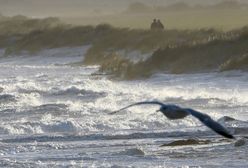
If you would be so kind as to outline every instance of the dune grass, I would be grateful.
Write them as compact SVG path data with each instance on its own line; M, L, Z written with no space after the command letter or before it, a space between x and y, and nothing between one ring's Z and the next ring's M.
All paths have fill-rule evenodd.
M153 53L151 57L144 61L135 64L129 61L128 63L125 59L125 64L119 64L124 61L120 59L115 59L111 62L116 62L116 66L114 68L113 64L108 63L111 67L112 72L116 77L120 77L124 79L135 79L139 78L148 77L155 73L163 71L164 72L177 74L184 73L198 73L216 71L235 70L247 70L248 68L247 56L248 50L247 46L248 42L248 32L246 28L240 30L239 36L232 36L232 38L219 38L213 40L206 43L200 43L192 45L182 45L174 47L167 46L167 47L158 49ZM106 66L102 66L103 68Z
M166 71L172 73L181 73L198 72L222 69L220 70L230 69L239 65L246 66L246 57L241 57L248 52L247 46L248 42L248 31L247 27L242 28L230 31L222 31L214 29L201 29L189 30L167 29L163 31L155 31L144 29L117 28L107 24L102 24L95 26L74 26L58 22L54 18L55 24L52 19L46 19L36 20L24 18L12 18L12 20L7 20L7 25L0 27L6 32L0 35L0 46L6 48L5 55L17 54L23 51L32 53L51 48L68 47L91 45L91 47L86 54L84 61L81 63L89 65L96 64L101 66L100 70L105 71L126 79L131 79L140 77L149 76L158 71ZM139 51L139 53L152 53L150 58L144 61L134 64L128 57L118 54L118 51ZM6 29L11 25L18 24L21 28Z

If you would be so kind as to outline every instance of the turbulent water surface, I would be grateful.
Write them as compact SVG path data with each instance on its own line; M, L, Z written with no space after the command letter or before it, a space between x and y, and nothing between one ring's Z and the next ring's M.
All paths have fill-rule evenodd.
M188 117L183 120L170 121L161 114L155 112L158 107L154 106L146 106L134 107L115 115L109 115L110 112L134 102L144 100L158 100L179 105L185 107L190 107L206 113L224 125L239 138L247 136L248 120L248 74L243 72L208 73L202 74L180 75L157 74L148 79L131 81L113 81L102 75L91 75L98 70L97 66L86 67L70 64L82 60L86 48L66 48L46 50L33 56L14 56L0 59L0 167L111 167L188 167L192 166L201 167L248 167L248 149L247 144L235 145L238 140L228 140L216 134L204 126L196 118Z

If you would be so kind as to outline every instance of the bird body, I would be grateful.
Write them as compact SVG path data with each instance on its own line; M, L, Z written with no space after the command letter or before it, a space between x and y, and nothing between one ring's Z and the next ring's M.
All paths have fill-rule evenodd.
M162 112L168 119L172 120L181 119L189 115L190 115L190 113L184 110L178 106L174 105L169 105L165 106L163 105L158 111Z
M158 101L146 101L142 102L138 102L125 107L111 113L109 114L114 114L126 109L134 106L147 104L158 105L160 106L160 109L156 111L164 114L167 118L171 120L182 119L189 115L191 115L198 119L200 121L209 128L216 132L217 133L227 138L233 139L235 137L229 133L226 128L222 126L222 125L215 121L208 115L194 110L189 108L182 108L178 106L174 105L168 105Z

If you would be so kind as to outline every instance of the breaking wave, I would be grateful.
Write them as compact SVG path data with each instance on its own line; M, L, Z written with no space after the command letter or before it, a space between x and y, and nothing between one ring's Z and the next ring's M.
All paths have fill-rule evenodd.
M95 96L102 96L106 95L106 94L102 92L103 93L97 93L93 91L90 90L80 89L74 86L72 86L64 90L55 91L51 93L52 95L57 96L75 96L73 95L80 96L90 96L88 95Z
M67 121L62 121L54 120L56 121L50 120L52 121L30 121L21 123L19 122L14 124L10 124L3 126L1 126L1 133L8 134L18 135L25 134L33 134L52 133L75 133L79 131L80 127L75 121L65 120Z

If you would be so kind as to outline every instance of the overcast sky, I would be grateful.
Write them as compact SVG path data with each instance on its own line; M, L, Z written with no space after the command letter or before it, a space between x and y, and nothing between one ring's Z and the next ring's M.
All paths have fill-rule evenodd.
M191 3L211 3L221 1L219 0L0 0L0 13L7 15L15 15L19 14L36 17L59 16L82 16L90 14L92 15L113 13L118 12L125 9L130 3L139 1L147 4L156 6L160 5L164 5L175 2L180 1ZM239 0L244 2L248 0Z

